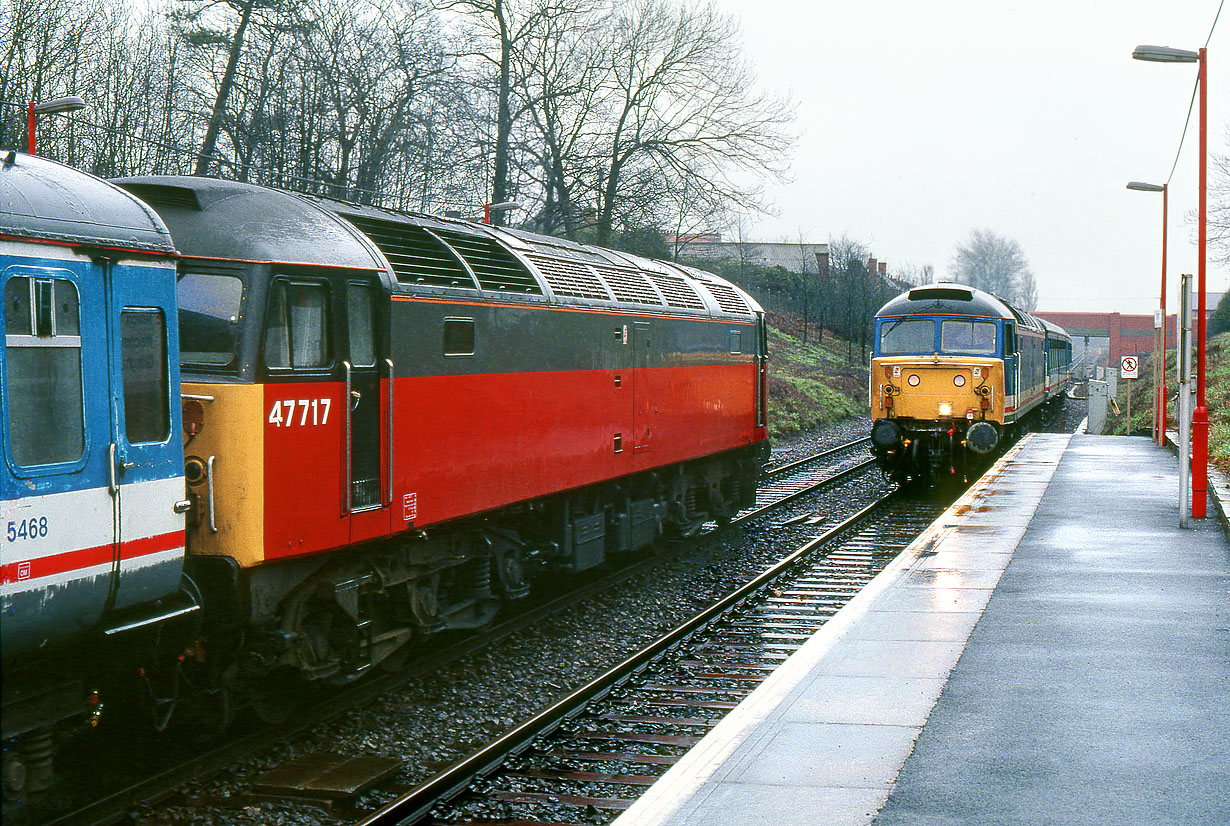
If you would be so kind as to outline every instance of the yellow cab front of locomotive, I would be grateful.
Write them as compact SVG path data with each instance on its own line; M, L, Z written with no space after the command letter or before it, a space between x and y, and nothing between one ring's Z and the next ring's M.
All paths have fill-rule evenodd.
M883 356L873 359L870 381L872 419L892 419L922 421L951 421L963 419L969 422L984 420L999 423L1003 420L1004 381L1002 362L993 357L953 356L934 353L929 355Z

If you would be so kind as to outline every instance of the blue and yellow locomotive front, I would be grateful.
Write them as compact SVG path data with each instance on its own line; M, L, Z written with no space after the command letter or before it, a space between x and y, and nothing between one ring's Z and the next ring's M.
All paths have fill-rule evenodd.
M901 483L913 479L934 482L945 475L965 475L1000 444L1006 423L1014 421L1020 394L1015 348L1019 320L1010 307L989 294L961 285L933 285L912 290L887 303L876 316L870 387L873 450L884 470Z

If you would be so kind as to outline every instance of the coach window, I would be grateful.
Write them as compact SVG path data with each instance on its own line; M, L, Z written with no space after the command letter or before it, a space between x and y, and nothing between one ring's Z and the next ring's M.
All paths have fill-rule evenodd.
M471 356L475 354L475 321L471 318L446 318L444 322L443 335L443 351L445 356Z
M122 381L124 404L125 436L130 444L166 441L170 434L169 381L167 358L165 317L159 309L125 308L121 314L121 331Z
M909 353L932 353L935 343L935 323L933 319L900 318L884 320L881 324L880 333L880 353L887 355Z
M328 296L324 284L292 282L281 280L274 282L271 288L265 340L265 356L266 366L273 369L307 369L327 367L331 363L328 332Z
M944 353L992 354L996 353L996 326L994 322L986 321L946 320L941 323L941 348Z
M4 305L6 394L5 403L11 460L20 467L78 462L84 452L84 421L79 301L76 286L68 280L14 276L4 284Z

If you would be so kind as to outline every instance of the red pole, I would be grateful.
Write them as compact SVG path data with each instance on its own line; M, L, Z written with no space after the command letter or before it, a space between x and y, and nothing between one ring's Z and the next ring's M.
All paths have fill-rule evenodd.
M1167 269L1168 203L1168 184L1163 184L1162 192L1163 196L1163 227L1162 250L1161 285L1161 340L1159 373L1161 378L1160 389L1160 401L1158 442L1159 446L1165 446L1166 412L1167 395L1165 379L1165 373L1167 346L1166 293Z
M489 225L491 223L490 218L490 203L484 203L484 223Z
M1200 109L1199 150L1198 258L1197 347L1197 396L1192 427L1192 518L1206 517L1208 438L1208 413L1205 396L1206 328L1206 252L1207 132L1207 49L1201 48L1199 52L1199 87Z
M28 120L27 124L28 146L28 154L32 155L36 154L36 118L34 108L36 102L30 101L28 107Z

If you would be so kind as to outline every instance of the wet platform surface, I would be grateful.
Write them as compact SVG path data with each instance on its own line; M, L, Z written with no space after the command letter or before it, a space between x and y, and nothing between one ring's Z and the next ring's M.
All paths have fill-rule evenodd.
M1230 550L1216 517L1178 528L1178 462L1147 439L1036 434L1023 440L864 592L847 606L624 814L617 826L740 824L1218 823L1230 825Z

